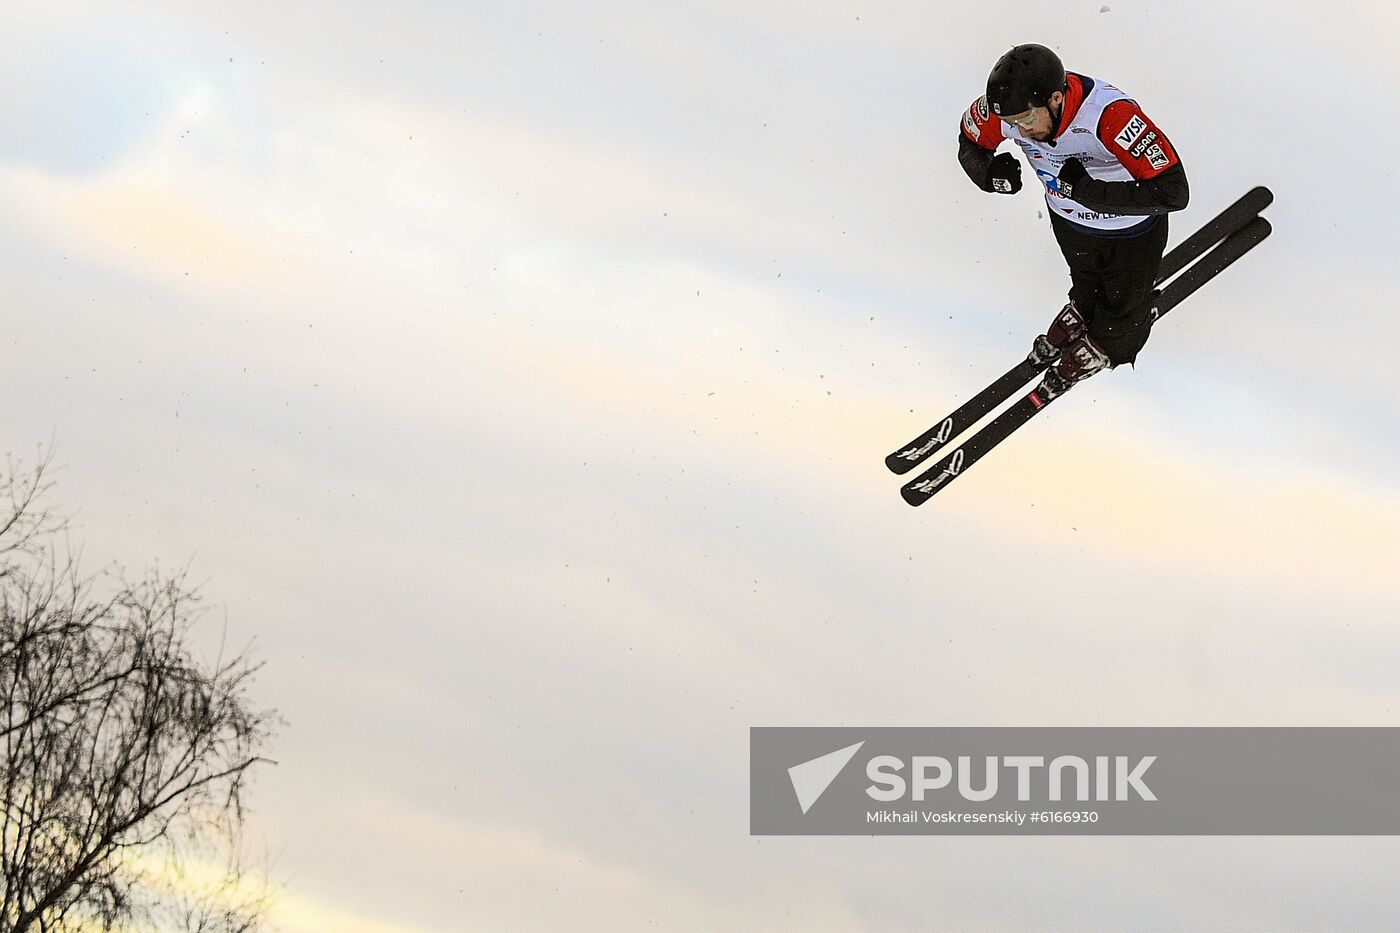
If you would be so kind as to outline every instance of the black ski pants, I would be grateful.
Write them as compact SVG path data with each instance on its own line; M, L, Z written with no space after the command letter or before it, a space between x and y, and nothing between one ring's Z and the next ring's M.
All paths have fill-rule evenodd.
M1087 322L1089 336L1102 347L1114 365L1134 362L1150 333L1152 296L1168 234L1168 216L1163 214L1148 232L1129 237L1100 237L1080 232L1058 216L1050 214L1055 236L1069 268L1071 283L1069 296Z

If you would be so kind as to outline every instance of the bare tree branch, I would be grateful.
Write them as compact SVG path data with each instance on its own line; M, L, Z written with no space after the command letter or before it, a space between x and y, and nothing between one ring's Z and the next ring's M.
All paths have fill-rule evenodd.
M239 844L247 778L256 765L271 763L261 752L280 721L274 711L253 708L247 690L258 667L245 653L201 663L191 651L189 633L201 616L198 595L183 573L109 583L110 596L97 597L97 581L79 576L76 559L57 542L67 521L41 507L50 460L41 456L38 465L20 473L12 464L0 478L0 754L0 930L64 932L136 925L218 933L247 933L258 928L265 912L267 885L252 884ZM195 888L189 878L188 852L223 865L219 885Z

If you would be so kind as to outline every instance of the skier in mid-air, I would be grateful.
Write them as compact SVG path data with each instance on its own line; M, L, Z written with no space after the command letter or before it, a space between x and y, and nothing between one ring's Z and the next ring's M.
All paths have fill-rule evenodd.
M1015 194L1022 188L1020 162L1010 153L995 154L1003 140L1017 144L1044 187L1053 232L1070 269L1070 299L1032 349L1033 359L1055 362L1041 387L1050 398L1102 369L1133 362L1151 330L1153 291L1168 234L1168 213L1186 208L1189 194L1186 175L1174 146L1132 98L1117 88L1089 76L1066 72L1057 54L1042 45L1024 44L1011 49L995 63L985 92L963 116L958 159L971 180L988 193Z
M997 61L988 79L987 90L962 117L959 160L971 180L988 193L1016 194L1021 188L1021 165L1014 155L995 151L1007 139L1018 145L1044 187L1052 228L1071 273L1070 299L1026 357L914 439L885 456L888 470L901 476L938 454L940 458L901 488L901 497L915 507L927 501L1075 384L1101 370L1135 360L1156 321L1268 237L1273 227L1260 213L1274 201L1269 187L1256 185L1164 255L1170 212L1185 208L1190 197L1186 176L1175 148L1132 98L1117 88L1081 74L1067 73L1056 53L1034 44L1014 47ZM953 441L1044 372L1038 385L965 440Z

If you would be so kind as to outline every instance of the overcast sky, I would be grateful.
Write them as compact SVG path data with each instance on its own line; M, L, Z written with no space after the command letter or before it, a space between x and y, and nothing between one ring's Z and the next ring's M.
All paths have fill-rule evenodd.
M190 565L234 640L267 660L258 695L289 721L255 790L255 821L287 886L279 920L292 933L662 928L683 930L1132 929L1343 929L1394 923L1397 843L1389 839L749 838L747 730L756 725L1400 725L1400 390L1396 386L1394 155L1400 140L1400 14L1393 3L990 2L977 4L778 2L92 4L21 0L0 7L8 53L0 61L0 290L4 449L22 458L57 443L57 504L75 511L89 566ZM958 119L1005 48L1032 40L1135 96L1183 156L1193 203L1171 219L1174 242L1256 183L1274 189L1273 238L1168 318L1132 369L1094 378L918 512L903 505L881 459L1020 357L1063 301L1069 282L1035 190L998 198L973 189L955 160Z

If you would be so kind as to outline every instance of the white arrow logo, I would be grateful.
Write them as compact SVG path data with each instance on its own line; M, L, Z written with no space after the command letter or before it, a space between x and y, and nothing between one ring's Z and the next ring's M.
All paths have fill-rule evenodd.
M865 742L861 741L847 747L791 767L787 770L803 814L807 813L810 808L818 800Z

